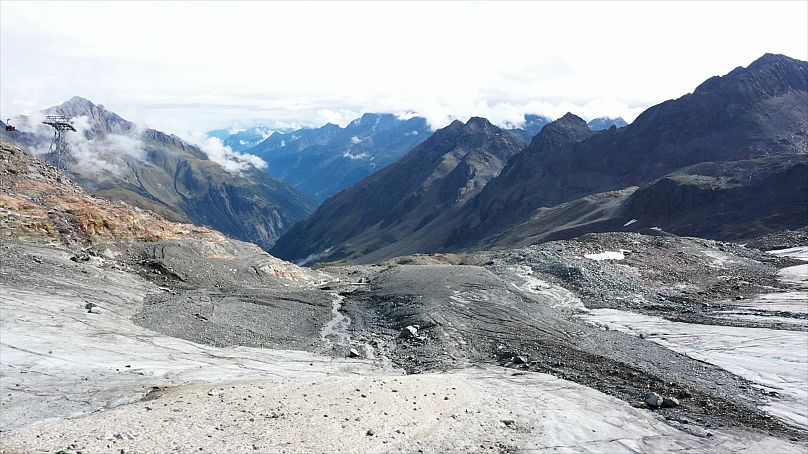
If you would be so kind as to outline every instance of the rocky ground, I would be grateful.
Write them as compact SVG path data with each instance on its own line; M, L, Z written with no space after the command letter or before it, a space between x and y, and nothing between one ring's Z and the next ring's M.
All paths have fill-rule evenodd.
M670 236L663 232L603 234L509 250L404 257L374 265L305 269L273 258L256 247L207 230L167 222L151 214L89 197L46 165L4 147L0 183L0 249L3 257L0 287L0 452L331 452L337 450L363 452L805 452L808 447L808 361L807 247L770 254L752 247ZM798 232L771 240L782 246L801 246Z

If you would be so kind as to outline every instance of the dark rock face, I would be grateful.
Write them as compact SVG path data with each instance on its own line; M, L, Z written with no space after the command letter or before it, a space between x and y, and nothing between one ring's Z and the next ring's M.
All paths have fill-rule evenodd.
M404 154L423 141L430 135L431 131L425 119L419 117L403 120L391 114L378 114L368 113L353 121L344 128L331 124L315 129L303 129L285 133L276 133L246 152L258 155L268 163L268 171L270 175L285 182L318 201L322 201L401 158Z
M790 229L797 229L808 224L808 155L784 155L751 160L699 164L682 169L641 187L626 200L621 219L638 219L630 227L637 229L659 226L668 232L680 235L726 239L740 239L751 238L767 233Z
M746 68L739 68L722 77L710 78L691 94L649 108L630 125L590 135L566 136L569 140L547 141L542 148L532 144L513 159L513 166L526 167L514 178L511 164L460 213L462 218L444 246L449 249L471 246L492 238L526 221L540 208L549 208L593 195L646 184L677 170L699 163L751 160L776 155L799 159L805 155L808 140L808 63L783 56L766 54ZM719 232L718 224L705 230Z
M539 134L535 136L529 146L514 156L507 164L498 177L492 180L468 206L464 208L463 214L476 222L472 228L466 226L454 229L447 243L466 243L465 237L477 237L479 231L495 231L502 227L518 221L540 206L543 194L535 191L533 187L546 175L541 170L541 161L571 145L590 137L594 134L583 119L569 113L544 127Z
M170 220L195 223L212 227L232 237L257 244L268 250L277 238L293 224L311 212L314 206L310 200L290 187L273 179L263 171L250 167L238 172L227 171L219 164L210 160L202 150L175 136L151 129L139 131L136 125L101 106L79 97L75 97L62 104L48 109L48 113L60 114L73 118L84 117L88 120L87 129L83 128L86 144L96 143L99 149L98 159L106 163L91 171L81 166L70 166L68 175L88 191L108 199L125 201L138 207L155 211ZM124 145L118 148L112 136L134 148L124 152Z
M273 255L299 261L310 256L326 257L331 260L347 258L369 260L381 249L396 255L422 247L452 222L452 214L477 194L485 184L497 175L507 160L521 148L521 144L507 132L480 118L472 118L465 125L458 120L438 131L400 160L328 200L310 217L297 225L275 245Z

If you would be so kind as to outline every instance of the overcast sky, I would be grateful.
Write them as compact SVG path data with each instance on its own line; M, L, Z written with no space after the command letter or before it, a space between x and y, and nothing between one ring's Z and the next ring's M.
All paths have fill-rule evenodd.
M498 123L517 120L526 112L558 117L569 110L588 119L601 115L622 116L630 121L650 105L688 93L707 78L747 64L768 51L808 61L808 2L748 2L508 3L458 2L444 3L227 3L0 2L0 114L3 118L31 113L79 94L145 126L180 134L255 122L317 126L329 121L343 125L363 112L414 112L427 117L435 128L477 114Z

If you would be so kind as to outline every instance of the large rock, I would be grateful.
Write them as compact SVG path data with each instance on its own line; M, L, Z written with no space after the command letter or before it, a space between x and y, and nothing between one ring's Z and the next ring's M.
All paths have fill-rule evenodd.
M413 339L418 337L418 330L416 327L412 326L408 326L401 330L400 337L406 339Z
M664 400L662 396L655 392L648 392L645 396L644 401L649 408L654 409L658 408L662 406Z

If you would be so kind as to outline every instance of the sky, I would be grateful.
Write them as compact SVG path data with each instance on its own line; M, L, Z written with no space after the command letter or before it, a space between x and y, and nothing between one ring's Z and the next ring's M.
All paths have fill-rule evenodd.
M747 65L768 51L808 61L808 2L516 2L408 2L404 3L270 2L138 2L0 2L0 117L33 113L79 94L139 124L186 137L198 137L208 130L261 123L272 127L319 126L327 122L343 125L367 111L425 116L434 128L480 115L497 124L518 123L525 112L557 118L569 111L588 119L600 116L621 116L630 121L649 106L689 93L705 79Z

